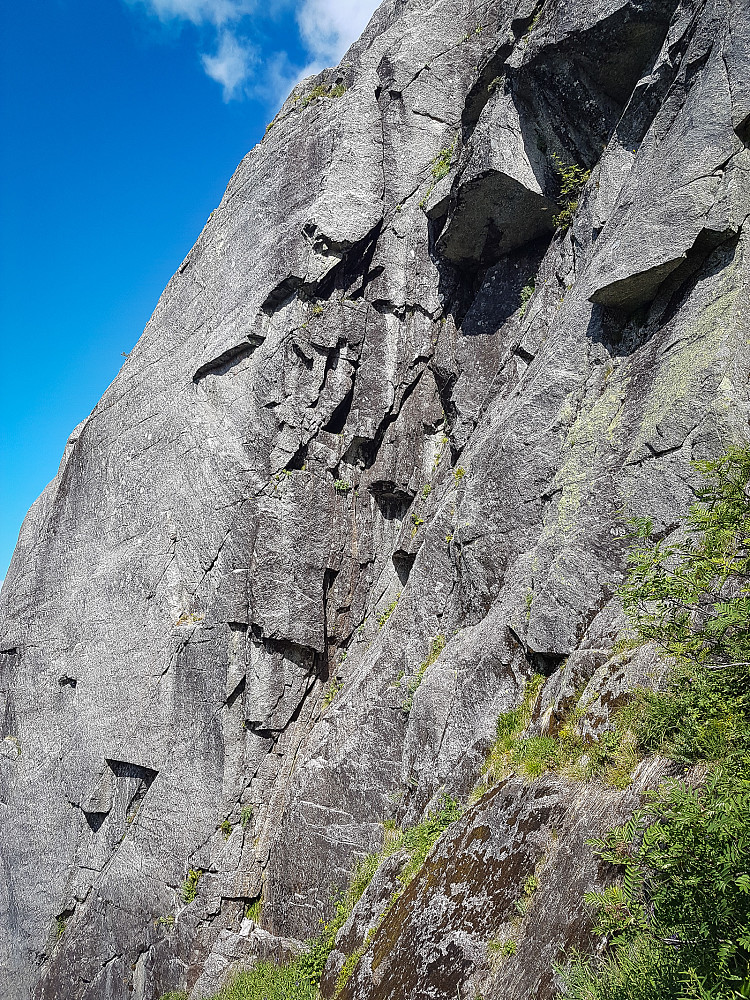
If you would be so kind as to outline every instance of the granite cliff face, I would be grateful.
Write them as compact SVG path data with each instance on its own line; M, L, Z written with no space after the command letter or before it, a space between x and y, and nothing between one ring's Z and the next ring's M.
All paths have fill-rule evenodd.
M5 1000L154 1000L169 989L207 996L237 962L292 953L316 930L359 857L380 847L386 819L413 825L444 792L466 801L492 741L498 714L518 704L532 670L547 676L531 724L547 729L578 703L591 733L601 732L622 694L660 669L652 654L611 655L621 621L614 593L623 569L622 514L648 513L666 534L690 502L694 460L748 436L750 347L750 14L743 0L502 0L386 0L340 66L300 85L238 170L116 380L67 443L59 472L27 516L0 602L0 996ZM626 792L546 776L531 784L513 778L488 792L449 829L384 922L376 920L399 872L398 854L385 861L337 942L321 985L331 997L344 957L368 945L343 994L349 1000L553 997L553 964L568 946L593 946L582 893L608 877L584 841L628 814L661 770L646 761ZM520 926L517 951L498 968L485 946L510 927L520 886L534 872L540 886ZM560 205L560 164L591 171L564 230L553 222ZM195 900L185 904L179 890L191 870L201 872ZM242 918L262 896L261 929Z

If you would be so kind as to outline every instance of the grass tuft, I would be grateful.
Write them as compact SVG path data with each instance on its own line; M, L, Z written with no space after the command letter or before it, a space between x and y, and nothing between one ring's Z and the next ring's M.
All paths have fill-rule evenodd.
M413 706L413 702L416 692L420 686L429 667L433 665L444 650L446 643L445 638L441 633L432 640L427 658L421 663L415 675L408 681L406 697L402 704L402 709L408 716Z

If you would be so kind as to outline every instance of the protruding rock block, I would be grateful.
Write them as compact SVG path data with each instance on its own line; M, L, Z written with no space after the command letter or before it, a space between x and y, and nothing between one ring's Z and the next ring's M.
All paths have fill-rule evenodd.
M547 193L550 171L540 150L536 147L533 131L523 124L511 96L499 89L485 107L472 138L468 159L460 171L457 187L452 195L447 221L437 244L438 253L460 266L495 264L501 256L554 230L555 201Z

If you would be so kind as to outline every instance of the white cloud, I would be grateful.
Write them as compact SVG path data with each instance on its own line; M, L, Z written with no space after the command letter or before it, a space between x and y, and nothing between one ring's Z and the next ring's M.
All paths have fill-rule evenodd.
M219 37L218 49L215 55L202 55L202 64L208 76L222 85L224 101L226 102L240 95L251 76L258 59L256 51L249 43L242 41L230 31L222 30Z
M324 65L337 63L348 47L361 33L378 5L378 0L303 0L297 14L297 18L302 38L314 59L315 64Z
M143 3L150 12L162 21L180 19L189 21L196 25L208 23L219 27L231 21L235 21L249 12L254 5L252 0L127 0L128 4Z
M206 31L214 38L215 52L201 54L201 62L207 75L222 86L224 101L250 95L278 106L295 84L305 77L337 63L350 44L358 37L380 0L124 0L131 7L139 6L164 24L188 22L200 29L205 44L211 42L205 36ZM295 10L300 39L306 52L306 65L293 64L286 50L281 46L275 50L264 46L262 62L258 50L247 38L255 31L268 38L265 29L270 22L277 22L282 10L290 20ZM278 28L269 35L277 35Z
M265 102L275 109L279 107L297 83L312 73L319 72L317 68L306 67L302 69L297 65L293 64L285 51L280 51L264 57L262 66L263 71L255 81L251 90L252 95Z

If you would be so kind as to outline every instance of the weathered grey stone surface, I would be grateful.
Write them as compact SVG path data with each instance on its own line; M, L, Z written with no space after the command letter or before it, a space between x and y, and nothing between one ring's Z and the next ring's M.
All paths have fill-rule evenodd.
M611 867L593 858L584 841L625 821L640 800L640 793L666 774L663 762L653 761L641 767L627 793L568 784L555 777L544 777L529 786L514 778L498 786L448 831L427 859L423 869L377 927L368 947L340 996L346 998L422 997L430 1000L479 995L517 1000L532 996L547 1000L557 995L554 968L568 949L591 950L596 944L582 894L601 889L611 878ZM321 995L334 997L337 951L330 958ZM339 938L350 955L365 937L352 938L356 920L351 928L343 928ZM514 954L502 954L505 942L514 942Z
M223 199L165 291L139 343L91 416L70 435L59 472L27 516L0 599L0 994L3 1000L146 1000L208 982L241 937L246 906L262 896L263 931L297 941L315 933L359 856L380 846L385 819L414 823L442 791L467 796L493 738L497 715L517 703L532 668L549 675L533 725L554 728L583 682L591 702L586 724L595 735L633 684L654 679L659 664L611 658L618 627L615 591L623 570L622 515L645 512L667 533L692 499L693 460L749 436L750 15L742 0L598 0L594 3L460 0L386 0L340 66L300 85L231 180ZM445 842L470 853L488 828L496 860L515 808L529 818L528 838L500 860L493 913L501 923L514 872L526 871L550 828L539 808L571 825L565 862L581 874L569 892L538 899L517 959L489 978L484 996L531 998L550 988L549 972L524 957L588 935L576 893L597 876L581 844L590 831L631 809L636 796L546 781L530 788L509 781L469 813ZM454 955L462 977L480 976L489 924L471 932L473 895L455 904L455 928L418 920L442 905L424 876L401 901L388 946L415 963L415 979L356 975L349 996L442 996L430 955ZM568 232L555 232L556 157L592 170ZM196 899L185 905L180 888L191 870L201 873ZM407 713L408 685L431 659ZM520 291L533 280L535 291L523 310Z
M271 961L281 964L291 961L299 955L302 949L300 942L276 937L261 929L251 919L244 919L239 932L221 931L204 963L201 975L191 990L191 1000L205 1000L216 993L239 972L249 970L259 961Z

